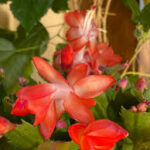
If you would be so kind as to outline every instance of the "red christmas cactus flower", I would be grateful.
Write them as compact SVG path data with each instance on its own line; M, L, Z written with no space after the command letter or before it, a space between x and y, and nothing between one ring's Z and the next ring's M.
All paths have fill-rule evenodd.
M74 50L71 45L68 44L66 47L57 53L58 56L57 57L54 64L55 64L56 67L60 67L64 70L63 71L67 70L71 70L71 68L78 64L83 63L87 65L89 69L89 73L97 74L101 74L100 66L107 66L111 67L118 64L122 61L122 59L119 55L115 54L114 53L112 48L106 45L108 44L104 43L99 43L101 44L96 44L94 49L93 50L92 54L87 46L85 49L85 47L78 51L77 52L75 51Z
M16 127L16 125L12 123L3 117L0 116L0 137L2 137L2 133L3 134L15 129Z
M122 61L122 59L119 55L115 54L114 53L112 47L109 47L106 43L102 42L104 43L97 44L95 48L94 53L92 55L93 62L94 60L97 66L103 65L101 66L107 66L111 67L118 64Z
M65 111L74 119L80 122L87 124L95 119L89 108L95 105L95 101L90 99L100 94L109 88L113 85L115 81L112 76L100 75L95 75L87 76L88 69L85 64L80 64L73 68L67 77L67 80L49 64L41 58L37 57L33 57L33 62L40 75L44 77L44 78L51 83L44 83L36 85L24 87L20 89L17 93L18 98L13 107L11 114L24 116L30 113L35 114L35 120L34 125L40 124L40 131L44 139L48 139L51 135L55 127L56 123L60 118Z
M98 31L96 26L94 22L92 14L93 10L91 11L82 11L76 10L73 12L69 12L65 14L65 19L66 23L70 26L70 28L67 32L66 34L67 42L68 40L71 44L75 52L81 49L86 46L90 46L91 48L95 45L97 36L98 36Z
M87 125L78 123L73 125L69 127L69 134L73 141L79 145L81 149L82 150L112 150L113 146L114 148L115 143L124 138L128 136L128 132L121 127L117 124L111 121L106 119L101 119L103 120L98 120L94 121Z

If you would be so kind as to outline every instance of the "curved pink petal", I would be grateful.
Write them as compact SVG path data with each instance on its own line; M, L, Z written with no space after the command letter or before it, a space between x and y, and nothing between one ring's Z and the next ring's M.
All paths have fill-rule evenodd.
M86 125L80 124L73 124L73 125L69 127L68 131L69 135L74 142L78 144L80 144L80 141L86 127Z
M26 100L30 100L28 99L32 100L37 99L48 96L49 95L55 91L55 89L51 84L47 84L43 83L44 84L39 84L25 87L21 88L17 93L17 96L21 99Z
M88 124L90 122L94 120L93 114L91 112L87 106L83 104L79 98L75 94L71 93L70 93L65 97L64 102L64 107L65 109L72 118L80 122Z
M74 50L74 51L78 51L81 50L85 45L86 47L87 42L88 44L88 39L85 38L85 36L83 36L79 37L79 38L72 41L70 43ZM68 41L70 40L68 39L67 39ZM66 38L67 38L67 37L66 36Z
M34 56L33 58L33 62L36 68L40 74L42 76L48 81L54 83L58 83L67 84L67 83L64 77L49 64L44 60L39 57Z
M83 37L83 30L82 30L79 28L71 28L67 31L66 36L67 40L70 42L74 40L79 39L82 35Z
M67 77L68 80L71 85L73 86L74 83L80 79L82 79L82 78L87 76L88 72L88 66L87 65L82 63L83 64L79 64L74 67L69 73Z
M48 111L45 118L40 124L40 131L42 135L45 140L49 139L55 128L56 122L56 113L55 102L52 100L50 105L48 109Z
M83 23L83 15L82 17L83 13L80 12L82 11L76 10L73 12L69 12L65 14L65 20L67 24L73 27L78 27L82 25Z
M12 115L23 116L25 116L29 114L29 112L26 108L26 101L21 100L18 98L15 103L11 112Z
M99 95L103 92L108 89L115 83L115 79L111 76L103 75L93 75L89 76L77 81L74 85L73 87L75 91L76 94L81 97L86 98L90 98L95 97Z

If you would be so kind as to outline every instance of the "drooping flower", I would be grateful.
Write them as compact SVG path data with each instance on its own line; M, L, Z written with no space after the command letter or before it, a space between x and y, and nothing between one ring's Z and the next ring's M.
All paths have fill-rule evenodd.
M66 23L70 26L70 28L67 32L66 36L67 40L68 41L70 42L75 52L81 49L86 46L93 48L96 42L98 34L98 31L93 19L93 10L91 11L82 11L76 10L73 12L69 12L65 14L65 19Z
M94 52L92 55L93 61L96 61L96 65L98 66L103 65L103 66L107 66L111 67L118 64L122 61L122 58L118 55L113 53L115 52L113 51L112 47L109 47L106 43L102 42L104 43L100 43L96 45Z
M121 127L117 124L111 121L106 119L101 119L103 120L97 120L92 122L88 125L82 124L76 124L72 125L69 129L69 134L73 141L79 145L81 150L112 150L113 146L114 148L115 143L124 138L128 136L128 132Z
M140 78L137 82L135 87L137 88L135 89L142 91L140 92L144 92L145 88L147 87L145 78Z
M11 113L15 115L20 115L24 116L30 113L35 114L35 120L34 125L40 124L40 131L44 139L48 139L51 135L55 127L56 123L60 118L66 110L70 116L74 119L80 122L87 124L95 119L94 118L89 108L95 105L95 101L90 99L97 96L109 88L113 85L115 81L112 76L100 75L95 75L87 76L88 69L85 64L80 64L73 68L67 77L67 80L49 64L41 58L37 57L33 57L33 62L40 75L44 77L44 78L51 83L44 83L32 86L22 87L17 93L18 98L15 103L15 104Z
M16 125L12 123L3 117L0 116L0 136L1 138L3 134L15 129L16 127Z

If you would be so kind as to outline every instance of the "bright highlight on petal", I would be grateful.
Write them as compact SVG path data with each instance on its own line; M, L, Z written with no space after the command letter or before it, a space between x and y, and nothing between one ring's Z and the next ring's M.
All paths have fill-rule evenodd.
M93 75L89 76L77 81L74 85L73 87L77 95L82 97L85 98L90 98L98 96L100 94L112 86L115 82L114 78L112 76L102 75Z

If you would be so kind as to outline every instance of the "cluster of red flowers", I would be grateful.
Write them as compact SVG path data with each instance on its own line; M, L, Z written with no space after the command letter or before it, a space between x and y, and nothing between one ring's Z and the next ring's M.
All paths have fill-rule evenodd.
M115 83L115 79L111 76L99 74L100 70L99 69L100 66L112 66L120 63L121 59L119 55L114 54L112 48L105 43L97 44L97 39L98 31L93 19L91 19L91 12L81 11L68 12L65 16L66 23L71 27L67 32L66 37L69 43L64 49L57 53L58 55L55 61L55 66L61 66L63 70L69 72L67 76L67 80L57 71L49 64L44 60L38 57L33 57L33 62L40 75L46 79L50 83L43 83L31 86L22 87L17 93L18 98L15 103L12 110L11 114L15 115L24 116L30 114L35 114L35 120L34 125L39 125L40 131L44 139L49 139L53 132L55 128L56 123L61 117L65 111L75 120L81 122L73 125L69 128L69 134L72 139L75 143L79 144L81 150L110 150L114 147L115 143L121 139L126 137L129 134L124 129L115 123L109 120L105 119L99 120L95 120L90 108L94 106L96 103L92 98L96 97L111 87Z

